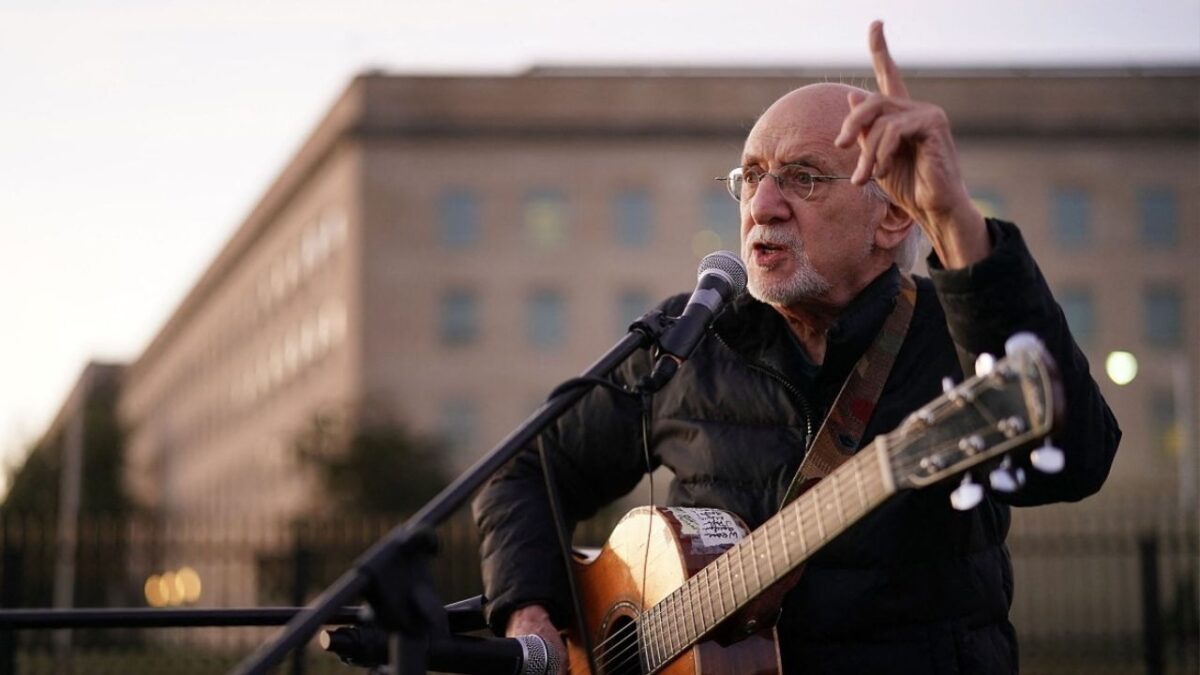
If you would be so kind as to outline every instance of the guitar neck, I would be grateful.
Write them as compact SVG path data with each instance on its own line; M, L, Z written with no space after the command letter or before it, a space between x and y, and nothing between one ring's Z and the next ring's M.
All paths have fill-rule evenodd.
M880 436L876 441L849 459L837 469L693 576L665 599L644 613L639 621L646 672L652 672L698 640L808 559L816 551L880 504L896 491L887 457L885 436Z

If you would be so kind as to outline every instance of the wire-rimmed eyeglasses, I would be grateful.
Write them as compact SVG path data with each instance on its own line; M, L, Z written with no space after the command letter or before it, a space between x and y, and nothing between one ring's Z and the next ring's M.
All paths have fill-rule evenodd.
M781 192L786 196L807 201L813 194L816 184L838 180L849 180L851 176L837 176L816 174L806 167L798 164L783 165L777 172L768 172L760 169L737 167L730 171L728 176L714 179L724 182L729 193L735 201L752 198L759 183L768 175L773 178Z

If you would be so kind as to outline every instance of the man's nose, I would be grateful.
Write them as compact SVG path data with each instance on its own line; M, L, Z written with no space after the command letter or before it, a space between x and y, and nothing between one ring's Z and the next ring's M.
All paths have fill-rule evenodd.
M754 222L761 224L770 224L787 218L790 206L783 194L774 176L769 174L763 176L757 185L754 194L750 199L749 210Z

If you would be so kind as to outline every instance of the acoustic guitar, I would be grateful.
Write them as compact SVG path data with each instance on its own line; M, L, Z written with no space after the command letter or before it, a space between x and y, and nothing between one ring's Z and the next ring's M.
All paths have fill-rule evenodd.
M1023 333L1007 341L1005 358L997 363L981 357L976 376L956 386L946 380L944 395L910 415L895 431L879 436L753 532L735 515L712 508L640 507L623 517L597 556L575 561L589 641L575 631L567 631L570 674L591 673L588 641L597 671L606 675L711 673L775 673L780 671L774 624L780 601L802 565L816 551L900 490L921 489L962 474L962 483L950 497L954 507L966 510L981 501L984 487L975 479L991 469L988 481L994 490L1012 491L1025 481L1023 471L1013 467L1006 453L1031 446L1049 434L1063 410L1054 363L1036 337ZM1048 443L1030 454L1032 467L1049 473L1062 469L1062 452Z

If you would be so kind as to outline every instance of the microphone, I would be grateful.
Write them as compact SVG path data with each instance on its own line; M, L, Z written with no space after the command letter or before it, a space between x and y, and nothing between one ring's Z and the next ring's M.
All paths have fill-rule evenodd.
M704 257L698 267L696 287L683 312L659 341L660 353L649 380L654 391L660 388L689 356L709 328L712 321L724 305L742 293L747 285L747 272L745 266L736 254L728 251L716 251Z
M468 636L451 635L446 637L432 639L427 646L427 667L433 671L479 675L557 675L562 658L538 635L526 635L509 638L483 638ZM386 664L388 660L387 634L376 626L344 627L320 634L320 643L323 649L332 652L349 665L369 668Z

